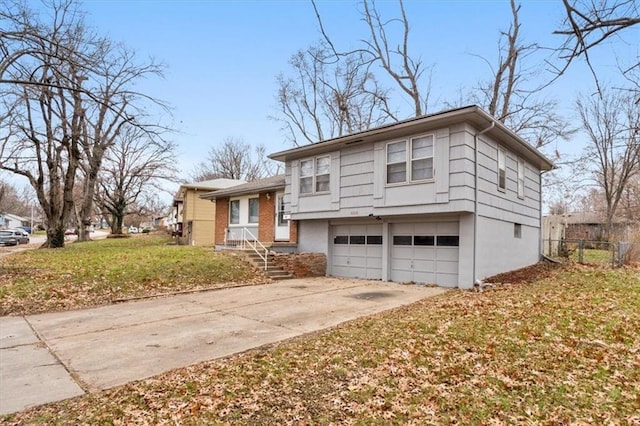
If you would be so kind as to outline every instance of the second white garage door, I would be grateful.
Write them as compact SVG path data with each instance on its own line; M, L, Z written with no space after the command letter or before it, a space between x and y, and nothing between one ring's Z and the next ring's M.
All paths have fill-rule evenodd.
M332 229L332 237L331 275L342 277L377 279L382 279L382 224L370 224L368 225L335 225Z
M443 286L458 286L459 226L458 222L440 222L436 223L419 223L391 224L390 279L396 282L434 283Z

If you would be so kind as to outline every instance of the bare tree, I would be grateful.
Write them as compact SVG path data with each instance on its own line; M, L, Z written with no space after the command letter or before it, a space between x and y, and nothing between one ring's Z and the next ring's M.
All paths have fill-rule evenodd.
M7 29L1 35L0 82L4 83L2 91L2 108L0 128L4 129L0 149L0 168L26 177L35 191L46 220L48 247L63 247L65 226L72 212L73 204L72 194L80 152L80 141L86 134L86 129L83 125L84 107L80 89L84 78L83 71L79 65L94 54L93 46L86 42L85 32L81 21L70 3L54 4L52 22L40 22L39 16L22 5L5 2L0 18L2 27Z
M104 40L101 47L101 55L92 71L92 79L87 82L93 84L88 88L97 101L91 102L91 98L86 102L85 117L87 132L86 137L81 139L82 154L80 164L83 180L83 191L82 202L78 209L79 215L78 222L79 226L78 241L89 240L89 228L93 211L94 190L104 157L115 143L123 126L134 126L144 133L150 142L163 144L162 135L166 129L150 123L144 107L149 103L165 107L158 100L131 90L131 85L140 80L152 76L161 76L161 67L153 63L141 65L137 64L133 52L121 46L115 46Z
M381 124L388 118L395 118L389 108L387 91L381 88L363 58L362 54L357 52L336 58L324 44L318 44L296 53L289 61L293 75L286 77L282 74L277 77L278 91L276 99L281 117L274 117L285 124L285 129L290 140L296 146L359 131Z
M577 102L576 106L584 129L589 139L589 144L585 153L585 159L593 165L596 184L602 190L606 206L606 213L605 220L607 231L611 231L613 221L620 203L630 182L639 173L640 163L640 111L635 104L633 99L628 93L620 92L606 92L602 91L600 96L589 98L581 97Z
M529 84L535 80L537 72L533 65L526 65L527 60L539 47L534 43L523 43L521 35L521 24L519 20L521 5L512 0L510 4L512 20L508 29L501 31L498 46L498 57L495 65L488 59L480 57L491 69L492 76L490 80L479 83L477 91L471 95L472 101L481 105L491 114L538 149L569 137L574 131L568 124L566 120L557 113L558 105L556 100L543 98L538 95L542 87Z
M22 190L0 179L0 213L9 213L24 217L28 217L31 212L31 208L32 204L30 195L24 187Z
M107 216L112 234L121 234L125 215L137 213L145 213L140 208L157 193L163 191L161 182L175 178L176 172L174 158L175 145L171 143L149 140L145 132L139 128L131 126L126 126L117 138L115 143L106 154L97 181L97 189L95 193L95 199L98 209Z
M259 146L254 149L240 138L227 137L220 146L212 146L209 151L206 159L198 164L191 173L191 180L195 182L219 178L238 179L247 181L251 181L274 175L276 170L273 162L266 157L264 146Z
M86 229L91 215L95 182L103 158L123 124L134 122L134 118L141 110L136 102L141 99L154 101L129 89L134 81L149 74L158 74L159 68L153 64L140 66L134 63L130 52L92 33L86 26L74 0L55 0L43 4L52 17L51 22L42 20L40 14L29 9L26 3L5 1L0 15L3 31L0 37L0 83L4 86L0 116L4 129L0 151L0 168L26 177L35 190L47 219L47 247L60 247L64 245L64 229L74 211L73 193L78 170L83 172L83 198L79 207L81 240L87 237Z
M559 66L553 67L557 77L563 75L575 59L584 58L593 76L599 91L601 89L596 70L591 62L590 51L608 39L635 25L640 24L640 7L637 0L603 0L599 1L587 0L562 0L566 12L560 28L553 33L564 37L564 41L558 50L560 59L564 62ZM630 64L629 70L640 66L635 57L635 63Z
M424 72L431 69L425 66L420 58L412 56L409 45L410 25L402 0L398 0L400 18L385 19L381 16L373 0L363 0L361 4L363 8L362 19L368 27L368 38L361 40L362 48L346 52L337 51L329 35L325 32L321 17L315 1L312 1L322 35L336 57L348 56L356 53L361 55L365 64L377 64L396 84L403 93L410 98L415 116L420 116L426 113L428 108L430 92L430 71L426 83ZM398 27L400 28L398 41L393 40L393 31Z

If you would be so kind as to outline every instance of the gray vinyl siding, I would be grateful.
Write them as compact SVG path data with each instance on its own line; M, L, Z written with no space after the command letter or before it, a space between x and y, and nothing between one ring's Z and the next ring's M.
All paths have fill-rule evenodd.
M532 227L540 227L539 206L540 197L539 188L539 173L528 162L524 160L524 175L525 179L524 198L519 198L517 191L517 170L518 156L504 148L506 156L506 187L504 191L498 189L497 153L499 146L497 142L489 138L481 137L478 142L478 216L493 218L512 223L518 223Z
M518 269L536 263L539 259L539 227L522 225L522 238L514 238L514 224L508 221L504 221L496 218L478 217L478 229L477 250L479 254L477 260L476 278L483 279L504 272ZM483 255L488 252L492 255ZM501 238L495 238L498 234Z
M285 204L293 219L322 219L415 214L467 212L473 213L475 209L474 146L474 135L478 130L468 124L458 124L447 128L437 129L419 134L434 134L434 165L435 175L434 180L393 185L386 185L386 144L403 138L376 142L355 144L331 153L331 192L317 195L298 195L298 169L300 160L288 161L285 168ZM517 189L517 166L518 156L506 149L506 191L498 190L497 158L498 142L484 135L478 138L478 215L539 228L539 171L525 160L525 178L524 199L518 198Z
M325 220L308 220L298 222L298 251L301 252L328 253L329 241L329 223Z
M351 212L355 210L359 213L371 208L372 204L374 181L374 154L373 143L358 145L346 148L341 151L340 180L340 211L338 217L351 216Z

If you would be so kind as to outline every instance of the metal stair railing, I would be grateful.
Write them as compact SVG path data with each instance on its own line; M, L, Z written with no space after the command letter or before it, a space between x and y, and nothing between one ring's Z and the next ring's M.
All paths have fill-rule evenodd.
M251 248L260 258L264 263L264 270L267 270L268 262L268 250L246 227L242 229L242 247L243 249L247 246ZM251 239L248 238L251 237Z

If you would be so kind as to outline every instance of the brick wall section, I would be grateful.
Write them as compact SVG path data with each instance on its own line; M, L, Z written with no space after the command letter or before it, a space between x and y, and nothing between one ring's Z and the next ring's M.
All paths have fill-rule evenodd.
M215 244L224 244L225 238L225 231L228 225L229 205L229 198L227 197L225 198L219 198L216 200L215 219Z
M294 220L289 220L290 227L289 231L290 235L289 242L298 244L298 222Z
M324 276L326 275L326 269L327 265L326 256L321 253L276 253L274 256L274 262L280 267L291 274L296 278L300 278Z
M262 242L273 242L275 237L275 193L271 192L269 193L261 193L259 196L259 225L258 240Z

